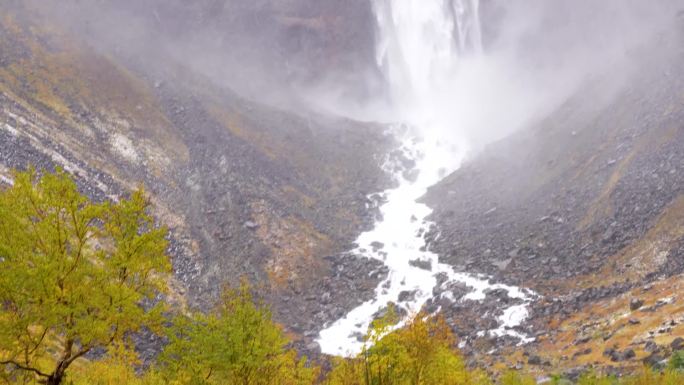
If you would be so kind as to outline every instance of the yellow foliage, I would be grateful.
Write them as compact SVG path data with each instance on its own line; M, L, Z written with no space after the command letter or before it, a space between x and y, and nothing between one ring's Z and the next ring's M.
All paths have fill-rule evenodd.
M446 322L440 317L431 317L419 313L405 328L390 332L398 319L391 308L387 315L374 323L367 338L369 345L358 357L348 360L337 360L326 382L330 385L460 385L481 385L488 384L486 377L479 372L469 373L459 353L455 348L455 337Z
M503 374L498 382L502 385L536 385L536 380L529 376L524 375L514 371L510 371Z

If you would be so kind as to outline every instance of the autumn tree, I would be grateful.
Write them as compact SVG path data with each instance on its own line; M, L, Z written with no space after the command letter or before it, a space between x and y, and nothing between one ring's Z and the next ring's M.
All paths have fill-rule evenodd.
M456 342L455 336L443 318L430 316L421 313L414 317L405 327L393 330L399 319L391 306L385 316L373 322L366 339L366 347L358 357L346 360L338 360L328 379L329 385L483 385L489 383L486 377L477 371L471 372L467 370L459 353L455 348Z
M141 361L133 351L124 345L117 344L109 348L106 355L96 360L83 361L80 365L75 365L69 374L68 381L70 385L168 385L160 375L159 373L153 370L141 371L140 368Z
M115 344L122 344L131 334L144 328L157 330L163 320L161 303L154 305L152 300L166 289L166 274L172 270L166 254L165 229L157 227L148 212L149 203L141 189L119 202L94 203L79 192L77 186L66 173L59 171L39 178L35 172L15 173L13 186L0 192L0 371L6 378L32 380L51 385L61 384L73 362L96 349L105 349Z
M261 302L256 302L249 286L244 280L240 287L236 289L225 287L216 307L210 314L199 313L177 317L169 336L169 342L160 360L163 373L167 373L167 382L180 384L298 385L311 385L317 377L317 369L308 366L305 358L299 359L295 351L287 348L289 342L280 327L273 322L268 308Z

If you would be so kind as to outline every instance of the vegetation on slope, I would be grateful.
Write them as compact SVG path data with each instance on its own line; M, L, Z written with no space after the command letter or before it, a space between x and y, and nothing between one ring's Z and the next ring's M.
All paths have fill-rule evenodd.
M373 324L366 337L366 348L357 357L333 359L326 373L293 350L281 327L273 322L268 307L254 297L246 280L237 290L226 286L215 308L207 313L196 313L180 309L170 309L158 296L165 293L170 264L165 252L166 229L158 227L147 213L149 205L141 189L119 202L94 203L78 192L78 188L65 172L40 176L31 171L14 174L14 185L0 193L0 382L8 384L54 384L95 385L104 384L309 385L315 384L340 385L524 385L537 383L534 378L514 372L504 373L494 380L482 371L468 368L456 347L456 338L443 318L420 314L402 328L396 328L398 318L391 308ZM675 353L666 372L645 371L636 377L621 379L586 374L577 382L582 385L671 385L684 383L684 352ZM162 337L163 350L153 362L141 363L135 352L136 337L143 331L150 331ZM549 384L568 384L560 378L549 378Z

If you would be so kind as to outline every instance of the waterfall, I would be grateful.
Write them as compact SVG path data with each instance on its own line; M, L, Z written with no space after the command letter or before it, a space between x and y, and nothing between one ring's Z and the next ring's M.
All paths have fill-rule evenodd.
M455 133L449 89L453 84L462 60L482 54L478 0L372 0L378 26L377 63L386 78L394 119L400 122L392 132L402 144L385 162L384 169L393 175L399 186L380 193L386 202L380 208L382 216L372 230L362 233L355 242L354 254L382 261L389 271L388 277L376 288L374 298L356 308L321 331L317 341L325 354L350 356L359 353L364 346L357 336L365 334L374 316L391 302L406 311L409 316L417 314L433 295L433 290L458 282L463 283L472 290L466 297L452 300L483 300L487 289L504 289L510 297L519 299L525 302L505 309L498 329L483 332L498 335L513 335L525 341L526 337L510 329L523 321L527 314L526 304L533 295L530 291L501 284L490 284L488 278L456 271L450 266L439 262L438 255L428 250L424 235L432 224L427 219L432 209L416 201L426 193L428 188L459 167L467 146ZM397 151L405 161L396 159ZM446 277L446 281L440 280L438 285L438 276Z
M377 59L379 67L385 75L395 106L413 109L431 99L435 94L435 90L441 88L444 79L449 77L457 67L461 56L473 53L478 54L482 52L482 44L479 14L479 0L372 0L378 26Z

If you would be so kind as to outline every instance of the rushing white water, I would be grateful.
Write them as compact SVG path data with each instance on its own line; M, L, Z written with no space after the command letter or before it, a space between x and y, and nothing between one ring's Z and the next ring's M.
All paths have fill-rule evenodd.
M444 113L445 79L453 79L462 57L479 55L482 50L477 0L373 0L380 34L377 49L379 66L386 75L396 117L407 124L393 130L402 144L400 150L404 158L416 163L410 170L400 166L395 157L389 158L385 165L386 170L393 173L399 185L382 193L386 202L380 209L382 216L373 229L360 235L356 242L358 246L353 252L383 262L389 269L388 277L376 288L374 299L364 303L322 331L317 341L324 353L347 356L359 353L364 346L357 336L365 335L374 316L391 302L406 310L409 315L415 315L433 295L433 290L438 284L437 275L449 277L442 285L458 282L465 284L473 290L461 300L482 301L487 289L505 289L511 298L521 299L525 303L505 308L497 329L488 332L495 335L511 335L525 341L526 337L511 330L527 317L526 304L534 294L526 290L501 284L490 284L486 277L457 272L449 265L439 263L437 254L426 250L424 234L431 225L426 219L432 209L416 201L426 193L428 188L459 167L466 150L465 144L454 133L452 115ZM415 261L429 262L430 270L416 266ZM415 293L402 302L399 298L402 292Z

